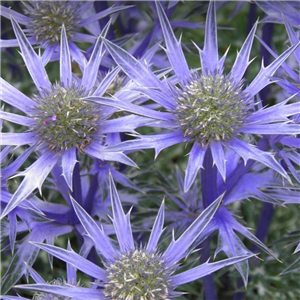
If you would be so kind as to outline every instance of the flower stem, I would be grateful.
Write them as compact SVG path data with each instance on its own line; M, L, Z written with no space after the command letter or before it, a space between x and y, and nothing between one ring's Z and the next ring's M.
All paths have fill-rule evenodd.
M210 149L206 152L203 164L204 169L201 170L201 178L202 196L204 208L206 208L216 199L218 195L217 190L217 169L213 164L213 160L212 155Z
M268 230L270 226L274 213L275 212L274 205L270 203L264 203L263 206L258 223L257 227L256 236L259 240L263 242L267 236ZM255 245L253 245L252 250L254 252L256 252L259 248Z
M210 149L206 152L203 165L204 169L201 170L201 178L202 196L204 208L208 207L218 196L217 191L217 170L215 166L213 166L213 160L212 155ZM216 300L218 299L215 285L213 276L211 273L210 275L203 277L203 281L205 296L206 300ZM201 252L201 256L200 261L202 263L206 262L210 255L210 238L207 238L200 246L204 248Z

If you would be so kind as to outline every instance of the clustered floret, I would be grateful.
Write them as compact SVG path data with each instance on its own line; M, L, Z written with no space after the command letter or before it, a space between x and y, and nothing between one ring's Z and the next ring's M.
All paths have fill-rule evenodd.
M31 19L27 26L27 35L34 37L36 41L46 44L55 44L59 43L60 39L62 26L64 25L66 29L67 37L71 38L78 28L81 18L80 14L77 12L79 4L71 3L68 1L32 1L25 5L25 14Z
M104 286L104 295L111 300L118 299L135 300L139 299L148 300L167 300L171 291L171 283L170 276L172 272L166 265L162 259L160 254L155 252L151 253L147 253L144 249L139 249L137 250L127 252L129 253L124 253L106 268L108 274L107 278L107 282Z
M261 1L257 4L268 16L263 20L284 23L292 46L278 55L261 39L263 44L275 58L267 65L263 65L248 85L245 75L251 62L251 51L259 21L254 24L237 55L230 72L225 74L225 60L229 51L219 60L216 2L210 0L207 11L203 49L198 48L201 65L197 70L189 68L181 41L172 30L176 27L200 27L186 20L170 22L176 5L181 6L192 7L207 7L201 3L184 4L179 1L156 1L149 6L151 18L139 19L144 13L144 4L114 6L104 1L62 1L24 1L24 15L1 5L0 15L10 19L15 36L13 40L1 40L2 48L18 46L23 60L39 93L30 98L1 78L0 98L7 104L8 111L0 110L0 124L4 131L0 133L2 170L1 175L1 238L5 245L3 251L11 250L13 257L2 280L3 300L24 299L13 291L15 296L6 296L13 288L31 291L32 300L106 299L111 300L171 300L182 294L176 288L204 277L203 288L207 300L216 300L217 292L210 274L225 267L234 266L240 274L246 287L249 276L249 259L255 256L243 243L238 234L244 236L270 256L278 258L263 242L276 205L299 204L300 163L298 151L300 147L299 80L298 72L291 69L285 61L292 55L300 62L299 37L299 5L277 1ZM174 178L170 173L169 160L163 160L162 164L139 172L142 177L133 182L125 174L125 165L138 167L130 157L131 152L153 148L157 156L164 149L177 144L191 145L185 175L178 169ZM256 236L237 220L227 205L250 198L255 198L265 202ZM47 251L52 269L54 256L66 263L66 281L59 279L46 282L33 268L39 250ZM267 99L260 100L259 93L270 84L276 82L292 97L285 99L274 105ZM145 193L141 197L122 191L126 203L139 207L126 213L114 183ZM228 258L210 263L211 248L210 237L215 231L219 234L214 256L223 251ZM167 197L153 217L152 195L162 191ZM52 78L47 74L48 66L59 61L59 82L52 84ZM55 238L69 233L72 239L66 249L54 245ZM30 275L36 284L16 285L23 275ZM12 194L10 179L17 176L25 176ZM90 277L82 286L77 277L77 270ZM7 121L18 125L17 132L7 132ZM163 52L155 53L158 48L154 41L160 41L162 36ZM284 79L272 77L279 70L288 74ZM80 49L84 42L93 44L90 48ZM147 182L144 191L140 186L145 175ZM23 163L34 162L20 172ZM43 193L43 199L34 193L36 189ZM148 243L144 241L152 223ZM158 22L145 25L150 19ZM140 198L147 200L140 207ZM72 250L73 242L80 249ZM300 242L294 252L300 252ZM157 170L158 178L151 178ZM131 211L135 222L131 224ZM182 154L175 154L179 161ZM23 125L26 131L19 132Z
M230 78L223 75L203 75L192 80L179 94L177 100L176 117L180 125L185 136L195 139L204 147L211 141L225 141L235 137L238 133L240 128L243 124L250 110L249 104L249 100L245 92L242 91L242 83L235 84Z
M35 292L33 296L32 300L72 300L70 299L72 298L63 296L59 296L52 294L39 292ZM65 282L61 279L60 278L58 279L52 280L49 284L56 286L64 286L65 284Z
M37 104L34 110L33 117L36 123L31 129L38 134L42 142L46 144L47 147L55 152L57 152L70 149L74 147L83 152L85 147L91 143L93 139L93 135L98 129L101 112L99 106L94 103L86 101L82 99L86 94L84 90L80 90L75 86L66 88L62 86L54 85L51 91L45 91L44 95L35 95L34 98Z

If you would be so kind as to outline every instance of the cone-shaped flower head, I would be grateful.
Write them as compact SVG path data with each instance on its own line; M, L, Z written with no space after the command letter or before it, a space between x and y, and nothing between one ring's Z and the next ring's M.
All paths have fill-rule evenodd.
M259 148L243 140L244 134L273 135L291 135L300 133L300 125L286 121L294 115L299 114L299 105L294 103L277 105L263 109L255 100L256 95L266 86L272 82L270 78L299 44L294 45L279 56L271 64L266 67L262 65L260 71L251 83L245 87L243 77L250 62L250 54L257 25L257 21L245 41L229 73L224 73L224 64L227 53L219 60L217 38L216 9L214 1L210 1L207 15L204 45L203 50L196 46L199 51L201 64L201 70L190 70L181 47L181 41L176 39L166 15L158 1L156 1L157 10L165 41L166 46L165 50L175 76L162 80L139 62L127 52L109 41L104 40L107 49L115 60L123 70L136 84L140 85L139 90L162 107L160 111L151 111L145 107L131 106L128 110L134 113L155 118L161 127L170 131L147 136L138 135L136 140L127 141L107 148L107 151L134 150L154 148L157 156L161 150L173 145L188 141L193 144L189 157L183 190L187 191L191 186L203 164L206 153L211 152L213 161L225 182L226 178L226 151L233 151L243 158L245 164L250 159L255 160L276 171L289 180L288 174L268 150L268 146L263 142ZM111 106L121 108L120 101L110 101ZM101 102L108 103L106 99Z
M88 31L91 31L100 33L100 29L97 25L98 20L108 16L113 13L129 8L131 6L116 6L110 7L96 14L92 14L92 10L93 2L87 1L69 1L63 0L59 1L28 1L21 3L24 5L23 14L1 5L1 16L8 18L13 17L18 23L26 26L25 31L31 42L35 43L39 43L45 47L59 44L61 31L64 24L68 40L72 40L86 42L91 42L95 40L95 37L88 34L82 35L78 32L82 27L86 27ZM16 46L18 45L11 41L10 44L6 45L7 41L3 41L6 47ZM92 31L89 27L88 26L92 27Z
M27 35L34 37L35 40L43 44L58 44L60 40L62 26L64 25L68 39L71 39L76 31L79 29L81 20L80 3L65 1L31 1L25 5L25 14L29 19L27 26Z
M103 146L117 139L116 133L125 132L134 133L134 129L143 123L147 124L150 119L134 116L123 116L112 120L108 120L116 110L89 100L88 96L96 95L100 96L104 95L119 71L119 68L112 69L99 83L98 73L100 64L104 54L102 41L99 37L90 58L83 68L81 80L73 74L72 69L70 51L64 26L62 28L60 51L60 79L59 83L52 84L49 79L41 56L37 55L19 26L16 22L11 20L21 49L21 54L38 91L33 97L29 98L1 78L2 89L0 95L3 101L24 112L27 116L4 112L0 114L1 118L27 127L28 131L20 133L1 133L1 145L31 145L30 150L26 150L28 155L37 149L39 157L36 162L19 175L26 176L1 215L6 215L30 194L36 188L40 189L43 182L56 164L61 160L62 174L71 190L74 166L77 162L77 151L83 152L94 158L107 161L108 160L118 161L133 166L137 166L122 153L115 153L99 152ZM110 24L103 28L102 35L106 34ZM132 97L123 101L132 101L136 98Z
M163 260L159 254L155 253L148 253L143 249L135 250L122 254L120 258L116 259L114 263L110 264L107 268L108 275L107 278L107 282L104 286L104 295L109 299L135 299L138 295L140 299L168 299L169 294L172 289L170 275L172 271L165 265Z
M24 32L25 32L31 45L36 44L45 49L42 57L46 64L50 59L57 60L58 57L55 52L59 50L62 26L64 27L70 47L70 53L73 59L83 66L87 62L85 57L81 51L74 42L94 43L102 31L97 21L112 14L131 7L132 6L111 6L104 10L97 13L93 10L94 1L69 1L62 0L58 1L23 1L23 14L5 6L0 6L0 15L6 18L13 19L18 23L25 26ZM1 40L1 47L19 47L17 39ZM82 32L84 28L84 33Z
M32 130L37 133L41 142L46 144L49 149L58 152L62 150L68 150L75 147L81 151L93 141L93 135L99 127L100 113L101 113L99 105L82 100L87 94L85 90L81 90L73 84L72 86L66 88L55 84L50 91L46 91L42 96L36 94L33 98L37 104L33 111L33 115L32 116L35 121Z
M205 75L195 78L187 85L183 89L179 94L177 99L176 118L181 126L184 136L192 138L196 140L204 147L212 141L225 141L237 136L238 133L244 122L249 110L246 94L242 90L241 83L236 83L223 75L215 74L217 75Z
M130 222L130 213L124 213L118 193L110 176L110 194L112 205L113 216L112 220L119 246L115 247L102 229L75 200L72 201L76 214L89 237L93 242L105 268L100 267L77 254L73 251L66 250L53 246L40 243L33 243L38 247L59 258L76 268L97 279L96 284L102 289L91 289L75 287L66 287L54 288L50 285L30 285L16 286L25 289L30 289L34 291L49 292L59 295L72 296L79 292L89 299L112 299L125 300L129 299L162 300L170 299L179 294L174 290L180 285L200 278L224 267L250 258L246 255L231 258L214 263L205 263L180 273L179 262L185 257L197 238L205 229L215 214L221 202L222 196L214 202L175 240L174 236L165 251L160 251L158 242L163 232L164 214L164 202L162 204L155 221L147 245L137 247L134 242Z
M32 300L71 300L71 298L69 297L53 295L53 294L39 292L35 292L37 293L34 293ZM65 284L66 283L59 279L58 279L50 281L50 284L56 286L64 286Z

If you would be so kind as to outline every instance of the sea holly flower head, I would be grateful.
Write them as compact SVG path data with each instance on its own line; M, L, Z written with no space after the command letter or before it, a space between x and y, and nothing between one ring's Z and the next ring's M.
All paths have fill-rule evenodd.
M281 186L274 187L274 195L269 195L263 192L272 183L276 182L273 170L265 172L258 168L241 176L239 181L232 187L225 184L220 177L220 184L218 187L218 191L228 188L228 192L223 195L223 206L219 208L209 224L197 239L198 244L213 233L218 231L218 243L215 252L215 258L219 252L223 251L227 257L232 257L240 255L244 255L252 253L244 244L236 232L248 239L268 254L276 258L275 254L246 227L236 219L233 212L229 209L228 205L234 202L255 198L261 201L268 202L282 206L281 199L275 196L281 192ZM176 176L169 176L168 180L162 179L158 182L159 188L164 189L167 196L166 203L165 219L168 224L166 231L170 231L175 229L175 232L180 233L184 231L204 209L204 202L201 192L202 188L199 176L195 181L191 188L188 192L184 193L184 177L181 171L177 168ZM247 286L249 270L248 262L244 261L234 265L244 281L245 286ZM225 158L232 163L232 170L227 169L228 173L228 182L232 182L232 179L237 160L231 151L231 155ZM154 196L148 195L149 199ZM167 202L170 198L172 202ZM225 187L221 186L223 182Z
M61 30L63 24L66 30L66 34L69 40L73 37L74 33L79 29L81 19L80 4L79 2L61 1L51 2L53 1L31 1L27 4L25 4L24 14L29 18L26 31L28 36L32 36L37 41L43 44L58 44L60 40Z
M104 39L105 46L114 59L127 75L139 86L138 90L161 106L163 111L151 111L141 106L133 106L125 108L133 113L151 117L157 120L157 126L170 131L146 136L138 135L136 139L106 148L107 151L136 150L154 148L157 155L167 147L187 141L193 144L190 154L185 177L184 190L187 191L191 186L203 164L206 153L211 152L213 161L225 182L226 176L226 161L225 156L227 151L233 151L241 157L246 164L249 159L257 161L281 174L285 178L289 179L288 174L268 150L266 144L261 148L243 140L244 135L270 135L274 134L285 135L292 135L300 133L300 126L291 122L286 122L288 118L299 113L297 106L293 104L276 105L271 107L263 108L255 100L258 93L266 86L272 82L271 77L275 72L296 48L299 44L292 46L266 67L262 64L260 71L251 83L245 87L243 76L250 62L250 54L258 22L256 22L245 41L229 73L224 74L224 64L227 53L219 59L217 39L216 10L214 1L210 1L207 16L204 46L202 50L197 46L201 63L201 71L189 69L180 42L176 39L166 15L158 1L156 5L166 45L165 51L176 77L165 78L162 80L154 74L123 49ZM124 108L118 99L112 100L101 99L99 101L117 108Z
M137 249L123 254L111 264L107 268L108 278L107 282L104 286L104 295L109 299L117 297L120 299L134 298L138 295L145 299L167 299L172 288L169 274L173 272L166 265L165 267L164 261L158 253L148 253L143 249Z
M214 141L225 141L237 136L239 130L243 125L251 107L250 107L247 95L243 92L241 82L235 83L225 76L217 74L218 75L204 75L196 77L186 86L179 93L175 115L177 120L181 127L184 135L195 140L204 147Z
M102 289L93 289L73 287L71 288L62 286L59 290L50 285L30 285L16 286L16 288L30 289L34 291L49 292L59 295L70 296L76 293L80 289L88 299L118 299L122 300L129 299L169 299L180 294L175 291L177 286L200 278L224 267L245 260L251 256L245 255L235 257L214 263L206 263L180 273L179 263L187 254L193 243L210 222L219 207L222 197L220 197L207 208L177 239L173 238L165 251L160 251L158 243L163 232L164 214L164 202L161 206L151 232L147 245L135 246L130 221L130 212L125 214L112 178L110 176L110 194L112 205L113 216L112 220L119 246L115 247L105 233L86 212L82 207L73 200L74 208L79 219L87 234L94 244L97 252L101 258L104 268L98 266L72 251L40 243L33 243L38 247L63 260L96 279L95 284Z
M32 300L71 300L71 298L69 297L61 296L57 296L52 294L37 292L35 293L34 294ZM66 284L63 280L59 279L55 279L50 282L51 285L58 286L63 286Z
M133 116L124 116L114 119L108 120L116 110L89 100L87 96L104 95L119 71L119 67L112 69L99 83L99 67L104 54L102 40L98 38L90 58L82 71L81 80L72 73L70 50L64 25L62 29L60 51L60 83L51 84L44 66L41 56L37 55L17 23L12 18L12 22L21 50L21 54L39 93L30 98L26 96L1 78L2 89L1 97L5 102L26 113L26 116L5 112L0 112L0 117L5 120L28 127L29 131L21 133L1 133L1 145L31 145L30 150L26 151L31 153L35 150L39 155L37 161L24 171L18 174L26 176L3 212L2 217L12 210L37 188L41 189L42 183L57 163L61 162L62 174L71 191L73 189L72 182L74 168L77 162L78 151L83 152L94 158L107 161L116 161L135 166L137 165L121 152L115 153L99 152L107 144L112 144L119 140L118 135L122 132L135 132L135 128L152 121L143 117ZM124 103L136 100L133 94L130 99L124 98ZM102 34L106 34L110 23L103 29Z
M93 135L98 129L100 125L100 120L101 110L99 105L82 100L87 94L84 89L80 90L74 83L72 86L68 87L57 85L52 86L51 91L46 91L41 95L37 95L33 96L33 99L37 104L33 111L32 116L35 121L32 131L36 132L39 137L40 141L46 145L51 150L58 152L62 150L68 150L75 147L83 152L85 147L89 145L93 141L94 135Z
M80 65L85 65L86 61L84 56L74 42L94 43L98 35L100 35L101 31L98 21L112 14L131 7L132 6L113 6L97 13L93 9L94 1L29 1L23 2L23 14L1 5L0 14L7 18L14 18L17 23L25 26L24 30L31 45L37 44L44 48L43 60L45 63L49 60L58 57L53 54L59 50L59 45L61 37L61 32L63 25L69 42L71 55ZM12 40L1 40L1 47L14 47L18 46L18 41L14 39ZM81 33L82 28L86 29L87 33Z

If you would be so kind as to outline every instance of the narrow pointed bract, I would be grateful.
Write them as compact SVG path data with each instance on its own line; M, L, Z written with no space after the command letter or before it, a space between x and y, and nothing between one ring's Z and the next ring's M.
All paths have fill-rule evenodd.
M62 174L71 191L73 190L73 173L77 160L78 152L88 154L93 158L108 161L116 161L136 167L135 163L123 153L99 152L109 140L110 135L126 132L135 133L135 128L148 124L153 121L144 117L126 116L113 120L108 120L116 110L90 101L87 96L92 94L97 95L98 92L104 93L111 87L105 79L102 84L98 84L98 71L103 53L103 40L99 37L92 55L83 69L83 76L80 81L72 72L71 57L71 46L68 42L65 25L61 27L60 44L60 83L51 84L41 57L36 53L18 24L12 20L14 30L20 46L23 59L35 85L39 92L30 99L1 79L1 97L3 101L26 113L26 116L3 112L0 116L1 118L27 127L26 132L18 133L1 133L1 145L14 145L18 146L27 145L35 147L39 157L36 162L24 171L15 176L25 176L9 203L4 209L1 215L2 219L23 201L38 187L41 194L42 185L53 168L59 163L62 168ZM103 30L102 35L106 35L110 22ZM128 123L130 117L130 125L124 127L123 123ZM118 72L113 72L115 77Z
M161 236L164 219L164 205L162 204L151 232L148 246L136 246L133 240L129 215L125 215L118 194L111 176L110 177L110 197L113 209L113 222L118 241L119 251L114 249L103 232L96 224L94 220L72 199L73 204L80 221L102 256L103 254L105 270L71 250L65 250L58 247L39 243L33 243L39 248L70 264L74 267L102 282L105 299L111 299L115 297L122 299L134 298L138 296L147 299L148 295L157 299L166 299L176 294L175 290L180 284L195 280L222 268L245 260L252 256L246 255L228 259L216 263L203 265L177 275L172 275L176 271L181 271L178 262L185 256L195 240L207 226L219 207L223 197L220 197L198 217L195 221L176 241L172 240L168 248L164 251L159 248L158 241ZM28 289L43 292L49 292L59 295L73 297L72 290L67 286L53 287L55 286L36 284L38 285L19 285L15 288ZM87 289L81 289L86 291L86 296L92 295L93 288L90 295ZM81 292L80 288L74 287L74 292Z
M0 81L0 130L1 192L0 217L1 263L5 270L1 283L1 300L159 300L204 298L210 300L235 299L296 299L298 295L296 275L299 270L300 239L297 224L300 184L300 80L299 3L291 1L259 1L231 3L227 1L175 1L135 2L130 5L114 1L12 1L10 7L0 5L0 14L4 28L0 42L2 53L2 77Z
M271 153L260 149L256 149L254 144L243 141L244 134L258 135L287 134L291 135L300 133L299 125L286 122L293 114L293 104L286 104L287 113L283 118L271 119L278 113L271 113L271 110L277 111L275 107L257 110L254 98L261 90L272 82L271 77L291 54L297 49L299 43L291 47L279 56L268 67L263 65L255 79L245 88L243 76L250 63L249 59L257 24L255 23L241 49L229 74L223 74L224 57L219 61L217 39L216 12L214 1L210 1L207 14L206 31L203 51L199 47L202 69L198 72L190 70L190 76L186 76L186 62L180 45L175 36L171 31L171 26L160 4L156 3L160 22L165 39L166 46L165 50L179 85L175 85L166 79L159 81L151 71L138 64L132 56L124 50L111 42L105 41L106 48L120 67L140 88L148 96L169 113L171 118L162 115L160 111L155 111L152 115L160 121L161 127L169 130L173 133L161 133L145 136L140 135L137 139L107 147L104 151L134 150L154 148L157 155L161 150L173 145L187 141L193 143L192 149L186 171L185 192L189 189L202 165L201 161L207 151L212 151L214 158L214 162L223 179L226 180L226 164L224 160L224 152L229 148L234 151L246 161L250 158L263 164L273 169L289 180L289 176ZM149 113L145 111L143 106L137 106L126 107L130 112L150 117ZM166 135L172 135L172 142L168 142ZM151 96L150 90L155 88L155 95ZM258 118L253 122L254 115ZM159 140L163 141L161 146Z
M71 55L79 64L83 63L81 58L85 57L80 55L80 49L72 41L94 43L97 37L100 33L100 27L96 25L99 20L132 7L124 5L118 6L112 6L96 14L91 13L93 4L93 1L80 2L64 1L57 2L45 1L30 1L22 3L23 14L1 5L0 15L9 19L14 19L11 24L16 27L17 23L24 25L27 28L24 30L31 45L37 45L45 49L47 55L43 58L46 63L55 56L55 50L59 47L62 28L64 28L66 37L69 41L70 51ZM18 47L18 42L14 39L10 40L1 40L1 47ZM82 28L88 31L84 34L80 32Z

